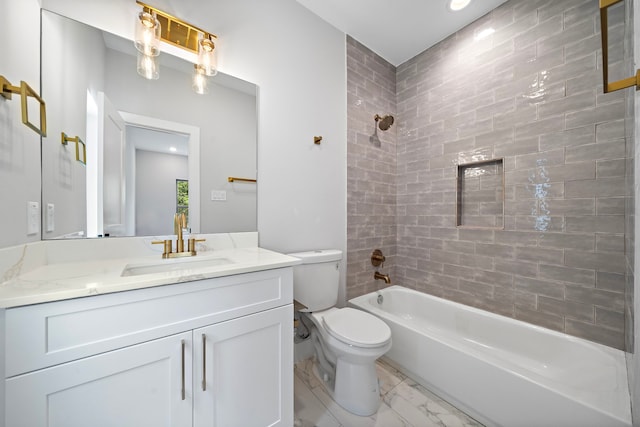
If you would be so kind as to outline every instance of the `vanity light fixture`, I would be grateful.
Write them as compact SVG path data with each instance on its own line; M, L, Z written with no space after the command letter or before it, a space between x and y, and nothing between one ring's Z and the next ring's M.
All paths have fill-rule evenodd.
M192 25L156 8L137 0L137 4L142 7L142 11L137 14L135 44L140 54L138 58L138 73L149 79L157 79L159 74L156 56L160 53L159 42L162 41L184 49L197 55L197 63L194 70L193 87L197 93L207 93L206 76L213 76L217 73L216 48L215 43L217 36Z
M459 11L463 9L468 6L471 0L449 0L448 6L450 10L455 11Z

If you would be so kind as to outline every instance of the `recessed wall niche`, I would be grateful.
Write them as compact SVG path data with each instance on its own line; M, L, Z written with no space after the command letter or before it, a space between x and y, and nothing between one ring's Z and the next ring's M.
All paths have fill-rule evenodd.
M502 157L496 159L486 160L457 165L456 217L456 227L479 228L504 229L504 170Z

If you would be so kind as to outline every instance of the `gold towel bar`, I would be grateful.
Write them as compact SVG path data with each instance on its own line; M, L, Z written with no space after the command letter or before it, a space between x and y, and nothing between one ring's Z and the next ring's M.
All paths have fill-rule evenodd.
M640 90L640 69L637 71L635 76L609 83L608 78L608 33L607 10L610 7L622 1L623 0L599 0L599 4L601 21L601 29L603 73L603 87L604 93L607 93L634 86L636 86L636 90Z
M75 148L76 154L76 160L86 166L86 144L81 140L79 136L73 137L69 137L63 132L61 132L61 144L66 146L68 142L75 142L76 146ZM82 145L82 160L80 157L80 151L79 146Z
M12 99L12 94L19 94L21 97L21 103L22 123L40 135L46 137L47 130L46 125L46 108L44 100L24 81L19 82L21 87L13 86L4 76L0 75L0 95L9 100ZM31 123L28 116L28 107L27 98L30 96L34 98L40 103L40 128Z
M228 177L228 182L234 182L236 181L241 182L245 182L256 183L257 181L256 179L252 179L235 177Z

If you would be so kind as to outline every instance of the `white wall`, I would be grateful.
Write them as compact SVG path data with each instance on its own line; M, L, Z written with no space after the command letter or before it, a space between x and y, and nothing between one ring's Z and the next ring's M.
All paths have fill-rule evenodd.
M0 96L0 184L0 198L3 208L0 214L0 248L40 240L40 233L27 235L27 201L40 201L40 136L22 124L20 96L14 95L12 100L6 100ZM40 76L39 45L39 5L37 0L1 0L0 27L0 40L2 40L2 55L0 55L0 73L15 86L19 86L22 79L38 93ZM37 110L30 110L30 119L37 124L39 123Z
M42 61L45 71L42 76L42 96L47 100L49 136L44 142L42 148L44 161L42 165L43 223L43 238L46 239L80 231L87 231L86 210L81 207L86 206L86 167L77 161L75 143L69 142L66 146L61 144L61 132L65 132L69 137L78 136L89 145L88 150L94 150L87 138L87 89L97 100L97 93L103 89L104 81L104 60L105 50L101 35L85 26L80 26L55 14L47 13L42 15L42 32L47 35L42 39ZM49 202L55 205L55 229L47 232L46 207Z
M258 175L258 228L261 246L284 252L318 248L346 249L346 80L345 35L292 0L222 0L211 2L196 0L158 0L153 5L219 35L219 67L221 71L255 83L259 86ZM105 0L85 2L80 9L74 0L43 0L44 7L131 39L133 17L137 9L133 0ZM313 144L313 135L323 135L323 143L318 146ZM341 286L344 290L344 267Z

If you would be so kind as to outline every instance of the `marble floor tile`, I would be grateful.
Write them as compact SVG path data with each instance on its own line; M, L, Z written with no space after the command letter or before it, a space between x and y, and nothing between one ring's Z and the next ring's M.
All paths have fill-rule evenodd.
M378 413L368 417L357 416L345 410L333 401L325 386L313 373L313 359L307 359L296 364L294 392L295 427L440 427L474 427L482 425L438 397L381 359L377 362L376 367L379 379L382 399Z

